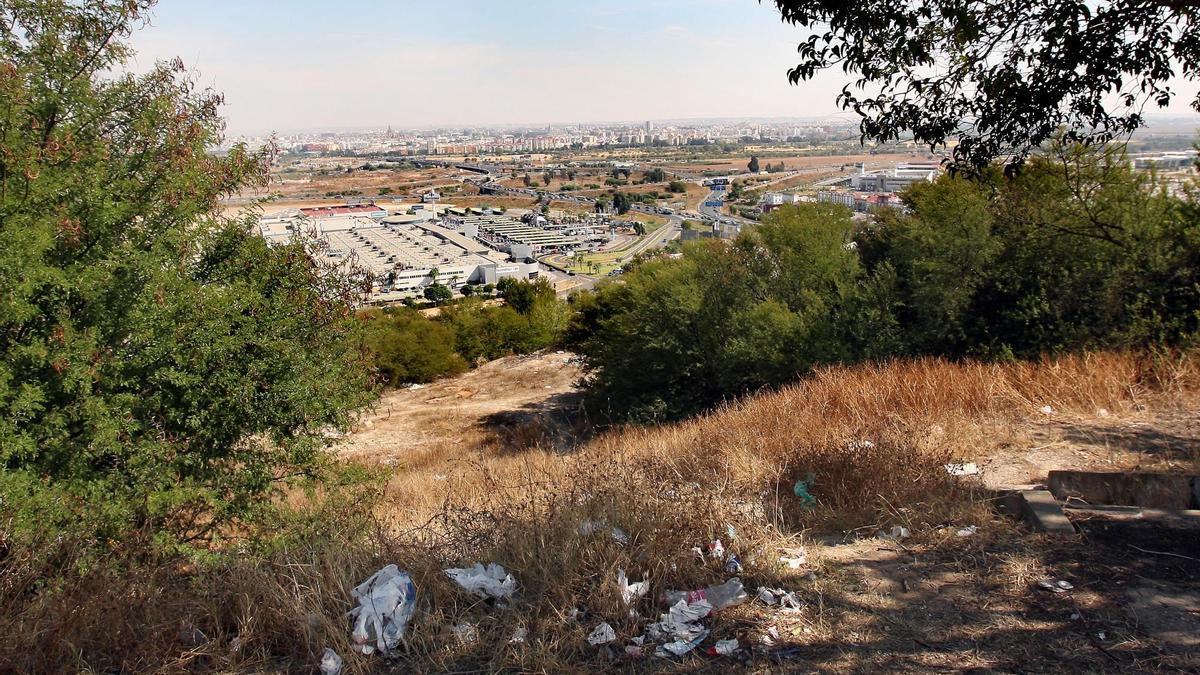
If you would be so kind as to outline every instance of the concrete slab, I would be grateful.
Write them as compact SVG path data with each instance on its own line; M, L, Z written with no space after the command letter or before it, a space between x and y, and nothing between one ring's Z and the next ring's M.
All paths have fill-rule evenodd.
M1060 501L1075 497L1091 504L1100 504L1183 510L1189 508L1193 501L1193 476L1177 474L1074 471L1049 471L1049 489Z
M1076 533L1074 527L1065 514L1061 505L1048 490L1025 490L1015 493L1020 505L1018 513L1023 520L1036 530L1057 535L1072 535Z

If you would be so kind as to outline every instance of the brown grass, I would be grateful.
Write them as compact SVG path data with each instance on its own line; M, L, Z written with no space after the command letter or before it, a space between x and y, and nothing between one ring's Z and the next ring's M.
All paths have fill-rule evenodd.
M906 551L924 546L946 558L942 584L1002 574L1011 586L990 591L1015 594L1044 569L982 503L977 483L951 480L941 466L949 460L978 458L1003 449L1011 427L1043 418L1047 404L1059 415L1092 416L1102 407L1115 416L1145 408L1166 409L1194 406L1200 387L1200 360L1195 355L1150 357L1127 353L1102 353L1020 364L954 364L933 359L822 369L793 386L745 400L693 421L655 428L623 428L604 433L569 453L550 448L556 427L537 417L495 433L482 431L468 444L446 444L406 455L395 476L380 490L319 504L319 515L282 522L288 543L254 555L233 555L204 566L130 558L109 571L68 575L61 560L37 563L28 552L9 549L0 569L0 635L0 671L123 670L135 671L311 669L327 645L346 658L349 672L367 672L382 662L352 655L345 612L350 608L349 589L385 563L395 562L414 576L420 599L401 669L420 672L523 670L567 672L675 666L655 659L621 663L583 639L601 621L609 621L618 633L617 651L661 611L651 596L641 602L632 618L616 597L616 570L652 580L652 594L722 582L730 575L696 557L691 548L720 537L743 558L745 584L802 587L811 608L790 625L791 639L814 646L833 670L887 667L880 653L855 661L835 641L852 646L857 633L895 650L887 635L943 621L947 641L991 628L973 623L970 631L945 618L921 618L832 559L818 565L818 582L775 564L780 547L811 543L815 533L853 529L865 534L900 523L917 533ZM509 608L494 608L459 591L440 573L441 567L478 561L503 563L521 582L520 598ZM719 614L710 621L715 635L752 638L783 619L748 604ZM633 541L624 547L604 534L580 535L579 522L600 518L629 532ZM793 483L812 474L818 507L806 511L792 493ZM966 523L984 525L980 540L964 543L938 528ZM447 631L461 622L476 623L481 640L461 645ZM911 669L945 667L948 662L936 651L905 661ZM508 644L517 626L530 631L527 644ZM877 622L880 613L899 623L890 628ZM1030 638L1013 636L1011 644L1027 648ZM581 622L567 619L572 608L581 609Z

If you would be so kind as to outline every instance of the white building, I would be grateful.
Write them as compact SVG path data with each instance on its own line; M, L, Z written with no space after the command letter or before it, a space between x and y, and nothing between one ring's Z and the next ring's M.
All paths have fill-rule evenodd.
M901 192L916 183L925 182L933 182L940 173L940 166L932 163L911 163L898 165L889 169L867 172L861 164L858 173L851 177L851 186L854 190L864 192Z

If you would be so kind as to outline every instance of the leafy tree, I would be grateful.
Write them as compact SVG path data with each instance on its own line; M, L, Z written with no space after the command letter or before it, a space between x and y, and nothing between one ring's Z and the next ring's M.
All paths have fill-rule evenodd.
M462 287L460 293L465 297L470 297L474 295L476 291L475 285L467 284Z
M542 181L544 185L548 187L551 183L552 179L550 172L544 172L542 175Z
M646 182L655 183L664 182L666 179L666 174L662 168L655 167L647 171L644 177Z
M672 193L679 194L686 193L687 189L687 185L682 181L675 180L677 181L671 181L668 186L668 191Z
M526 187L531 187L533 184L533 178L529 173L525 173L523 177L523 182Z
M317 264L303 241L273 247L252 233L253 216L232 219L222 216L217 201L247 185L264 185L268 158L239 146L221 157L207 152L221 140L220 97L197 89L179 63L159 63L142 76L123 72L131 50L121 41L145 18L151 2L10 0L0 5L0 216L0 439L0 502L8 536L84 527L93 541L108 542L135 531L175 546L204 540L230 523L247 517L288 481L320 473L330 428L348 428L352 412L372 396L358 323L351 309L362 298L363 284Z
M528 314L533 308L536 302L541 299L554 299L555 291L549 282L544 278L540 278L533 282L506 277L500 281L497 287L500 294L505 300L507 305L520 314Z
M760 168L759 160L757 156L751 156L747 166L750 172L756 174L759 172Z
M629 195L618 191L612 196L612 204L618 215L623 215L627 213L635 202Z
M443 284L439 283L434 283L424 287L423 295L426 299L436 304L441 304L447 302L453 298L453 293L450 288Z
M1167 106L1176 94L1168 85L1178 63L1186 77L1195 77L1200 67L1200 26L1195 3L1172 0L1105 0L1085 3L1042 0L1020 3L921 0L887 3L838 3L815 0L774 0L784 20L814 32L799 47L801 62L788 73L794 84L832 66L855 76L856 91L847 86L838 97L839 105L860 115L862 138L887 143L910 131L917 142L936 148L957 136L954 158L980 170L995 158L1010 155L1017 163L1064 126L1070 131L1067 139L1092 143L1127 135L1143 124L1142 105Z

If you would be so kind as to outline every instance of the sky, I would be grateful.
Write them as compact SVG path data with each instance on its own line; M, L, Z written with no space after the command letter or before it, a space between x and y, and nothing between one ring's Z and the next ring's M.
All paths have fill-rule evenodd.
M634 121L710 117L811 117L839 114L835 100L847 77L839 72L824 72L811 81L791 86L786 71L797 62L796 47L807 33L783 22L769 0L417 0L160 0L148 25L130 39L138 53L131 67L144 70L156 60L181 57L202 84L225 94L229 133L240 134L346 128L415 127ZM1186 113L1186 102L1169 111Z

